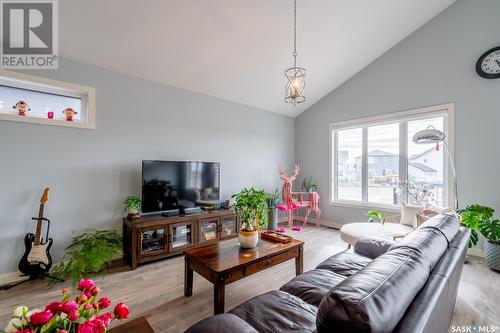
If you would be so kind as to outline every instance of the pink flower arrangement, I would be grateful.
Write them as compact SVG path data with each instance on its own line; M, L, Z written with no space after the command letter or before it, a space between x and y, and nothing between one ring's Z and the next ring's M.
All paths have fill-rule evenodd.
M79 283L77 287L76 295L72 295L66 288L62 290L63 297L61 302L52 302L47 305L44 310L34 310L28 311L28 307L22 306L15 308L12 318L3 332L9 333L105 333L112 320L116 319L120 320L127 319L130 313L129 308L123 303L119 303L115 306L113 313L101 311L110 307L111 301L106 297L99 297L101 291L91 279L82 279Z

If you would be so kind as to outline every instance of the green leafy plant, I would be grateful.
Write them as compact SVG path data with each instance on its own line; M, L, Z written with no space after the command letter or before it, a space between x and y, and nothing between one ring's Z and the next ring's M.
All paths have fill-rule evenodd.
M493 219L494 209L489 207L476 204L470 204L461 213L461 223L462 225L471 229L471 234L469 242L469 247L476 245L478 241L478 231L489 241L500 246L500 221L497 219Z
M375 210L371 210L367 212L366 211L366 215L371 219L369 220L377 220L382 224L384 224L385 218L385 216L379 212Z
M231 195L235 202L233 208L237 214L241 217L242 223L242 230L253 231L257 229L255 228L251 221L258 221L260 227L265 227L267 224L267 193L263 190L253 188L244 188L239 193Z
M142 207L142 203L140 199L134 196L130 196L126 198L127 199L123 202L124 208L124 210L129 214L136 214L140 212Z
M277 203L279 198L279 194L278 189L274 189L276 190L272 193L266 193L266 198L268 207L271 208L275 207Z
M302 183L302 189L305 191L310 192L315 191L319 188L318 187L317 183L312 180L312 176L308 178L304 179Z
M74 286L83 278L93 273L101 272L110 262L113 257L122 254L122 238L115 230L96 230L92 229L79 234L72 238L70 245L66 247L65 252L60 263L54 266L51 273L55 278L63 279L70 277ZM51 283L54 284L55 280L51 278Z

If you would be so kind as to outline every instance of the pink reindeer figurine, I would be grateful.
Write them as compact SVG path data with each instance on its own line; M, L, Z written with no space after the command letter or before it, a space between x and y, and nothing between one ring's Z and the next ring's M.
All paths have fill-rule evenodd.
M300 171L300 167L296 164L294 167L292 175L290 177L286 176L287 169L279 168L278 172L280 179L284 182L282 190L283 205L278 205L277 208L281 211L288 211L288 227L292 229L293 221L293 213L301 208L302 206L294 200L291 194L292 186L294 181L298 175Z

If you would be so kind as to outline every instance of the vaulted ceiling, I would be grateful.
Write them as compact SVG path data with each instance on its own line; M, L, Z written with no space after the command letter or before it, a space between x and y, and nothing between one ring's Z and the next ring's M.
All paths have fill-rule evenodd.
M60 18L60 56L127 74L194 91L270 111L295 116L301 113L454 2L453 0L297 0L298 63L307 69L307 101L294 107L284 103L284 69L292 65L292 0L65 0L59 2Z

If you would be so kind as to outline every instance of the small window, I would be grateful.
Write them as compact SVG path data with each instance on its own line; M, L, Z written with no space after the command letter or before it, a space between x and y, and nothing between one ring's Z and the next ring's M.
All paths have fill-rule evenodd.
M14 121L83 128L95 128L95 109L94 100L95 92L93 88L16 73L0 71L0 120Z

